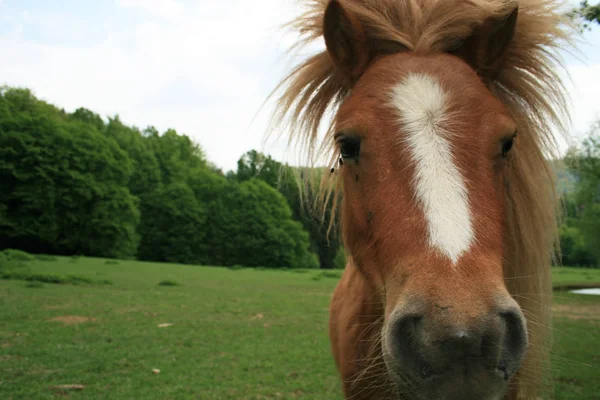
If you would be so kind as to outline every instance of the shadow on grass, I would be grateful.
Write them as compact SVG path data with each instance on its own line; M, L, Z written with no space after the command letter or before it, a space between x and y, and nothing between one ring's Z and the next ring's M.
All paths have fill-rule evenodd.
M157 285L162 286L169 287L180 286L181 284L175 281L169 280L164 280L158 283L160 284Z

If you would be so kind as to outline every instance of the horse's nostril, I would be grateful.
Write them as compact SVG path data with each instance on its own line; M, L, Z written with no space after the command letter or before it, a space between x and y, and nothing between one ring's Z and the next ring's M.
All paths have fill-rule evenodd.
M425 364L421 367L421 376L423 379L427 379L431 377L434 374L433 371L429 365Z
M508 371L508 369L504 360L501 360L496 369L502 373L503 373L504 380L508 380L509 376Z
M394 355L399 358L403 369L410 370L416 372L423 377L428 374L427 370L422 368L422 358L419 350L423 347L421 330L421 322L423 317L420 315L411 314L400 317L394 324L391 333L391 342Z
M395 325L393 334L395 339L401 342L406 342L408 341L413 342L418 340L419 338L420 323L423 317L419 315L407 315L398 320Z
M510 360L510 364L519 364L525 352L528 343L525 322L520 312L514 310L513 310L500 313L505 325L505 330L503 347L504 359ZM509 371L511 366L507 365Z

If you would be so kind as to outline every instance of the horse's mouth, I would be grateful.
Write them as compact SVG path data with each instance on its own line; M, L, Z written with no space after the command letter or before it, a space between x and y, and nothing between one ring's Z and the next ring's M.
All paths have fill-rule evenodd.
M495 368L480 368L476 366L453 365L441 371L437 371L429 365L424 363L413 376L408 376L404 373L390 372L390 376L396 384L399 393L403 399L420 400L424 399L431 400L490 400L501 399L506 392L511 375L505 361L500 361Z

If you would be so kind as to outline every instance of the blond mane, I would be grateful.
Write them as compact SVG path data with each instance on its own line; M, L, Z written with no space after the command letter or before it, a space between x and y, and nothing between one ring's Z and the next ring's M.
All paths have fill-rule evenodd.
M528 320L530 343L527 357L519 374L519 394L527 399L534 398L546 381L550 345L551 265L556 248L559 201L555 187L555 174L550 161L557 155L558 147L553 131L565 134L569 120L562 77L563 66L559 51L572 46L574 29L555 0L521 0L517 2L500 0L344 0L344 7L360 21L371 39L399 42L412 51L423 53L444 51L469 34L489 17L503 17L515 4L520 7L515 35L497 78L489 84L491 92L506 105L519 127L518 148L506 173L506 181L509 185L506 196L507 218L506 256L504 269L507 288L520 304ZM334 112L351 90L336 70L328 53L323 51L309 57L294 68L273 93L283 92L279 95L274 121L280 132L285 132L291 146L305 155L307 165L312 166L336 159L330 127L325 125L324 136L320 130L329 113ZM322 39L323 16L329 0L305 0L306 12L287 24L301 36L294 49ZM339 185L326 179L322 187L325 198L335 193Z

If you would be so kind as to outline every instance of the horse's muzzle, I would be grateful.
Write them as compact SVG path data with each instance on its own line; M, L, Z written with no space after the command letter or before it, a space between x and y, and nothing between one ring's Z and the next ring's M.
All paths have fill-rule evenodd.
M383 335L384 341L383 345L386 364L391 375L405 398L480 400L497 399L505 392L510 379L519 368L527 346L527 334L525 320L521 311L516 304L479 315L461 312L450 307L424 306L415 307L414 303L410 308L401 308L394 311L384 329Z

